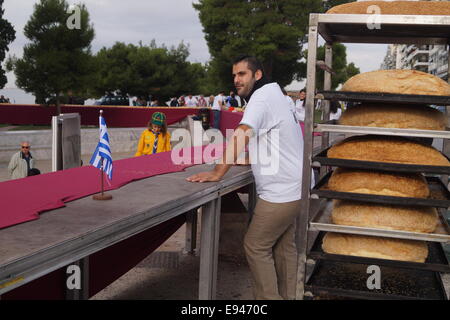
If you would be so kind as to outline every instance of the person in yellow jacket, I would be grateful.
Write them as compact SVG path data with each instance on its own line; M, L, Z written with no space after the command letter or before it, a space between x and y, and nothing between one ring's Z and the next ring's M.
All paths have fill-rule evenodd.
M152 116L151 120L148 124L148 128L142 132L141 136L138 143L138 147L135 156L148 155L161 152L170 151L171 149L170 139L171 139L170 133L167 130L166 117L164 113L160 112L155 112Z

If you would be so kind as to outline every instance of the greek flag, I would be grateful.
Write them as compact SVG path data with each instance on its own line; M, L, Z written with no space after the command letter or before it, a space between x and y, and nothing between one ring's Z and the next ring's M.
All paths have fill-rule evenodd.
M106 123L103 117L99 116L100 140L94 153L90 161L90 164L97 168L102 169L102 160L103 162L103 170L107 175L110 180L112 180L113 164L109 142L109 138L108 136Z

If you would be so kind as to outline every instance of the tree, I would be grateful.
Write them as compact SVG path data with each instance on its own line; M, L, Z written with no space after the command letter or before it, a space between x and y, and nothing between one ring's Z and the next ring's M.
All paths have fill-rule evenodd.
M17 80L17 86L35 95L38 101L42 102L52 98L56 101L57 113L60 114L60 100L62 96L71 92L81 92L85 90L88 81L92 75L93 66L90 50L90 45L94 37L94 30L89 20L89 13L84 5L78 5L73 11L65 0L40 0L34 7L34 12L24 28L24 34L32 42L24 47L23 57L19 59L15 57L9 59L8 64L9 69L14 70ZM71 22L75 18L80 24L69 28Z
M335 73L332 77L331 89L333 90L337 88L339 84L343 84L346 80L355 75L360 73L360 70L352 63L347 65L346 52L346 47L339 43L334 43L332 46L332 68ZM324 78L324 71L318 69L316 75L316 79L317 89L323 90ZM325 46L319 46L317 54L317 59L320 60L325 61Z
M173 47L169 49L164 46L158 47L153 39L149 46L141 43L137 46L132 44L126 44L118 42L111 48L102 48L94 58L99 69L93 90L100 95L106 92L119 91L130 96L147 96L151 94L161 100L187 93L198 93L206 73L205 69L201 64L188 62L189 47L181 43L177 48Z
M15 40L15 31L13 27L7 19L3 19L4 9L2 8L4 0L0 0L0 89L4 87L7 83L7 79L4 71L1 64L5 58L6 51L8 51L8 45Z
M289 84L294 79L301 81L306 75L305 63L301 61L304 57L303 46L306 42L309 22L309 14L313 12L320 13L326 11L328 3L321 0L245 0L201 0L192 6L198 11L212 59L209 70L212 80L222 89L232 89L233 85L230 70L231 62L237 54L252 54L262 61L267 75L282 86ZM332 0L333 5L349 2L345 0Z

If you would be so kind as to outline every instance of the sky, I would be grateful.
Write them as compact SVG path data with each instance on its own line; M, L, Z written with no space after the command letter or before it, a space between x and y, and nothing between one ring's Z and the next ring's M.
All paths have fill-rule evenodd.
M117 41L136 44L141 41L145 44L149 44L153 38L158 45L177 46L181 41L189 45L190 51L189 61L194 62L206 63L210 58L208 49L197 12L192 6L193 0L76 0L78 1L68 0L69 5L81 2L85 4L90 14L90 19L95 31L95 37L92 43L92 50L94 54L103 47L110 47ZM33 7L37 0L5 0L3 6L5 11L4 17L12 23L16 31L16 39L9 47L10 51L7 53L21 58L23 47L28 41L23 34L23 29L33 12ZM353 62L364 72L378 70L386 52L387 45L361 45L347 44L347 62ZM8 82L5 88L15 88L15 76L11 73L7 73ZM294 82L286 88L295 91L303 88L303 83Z

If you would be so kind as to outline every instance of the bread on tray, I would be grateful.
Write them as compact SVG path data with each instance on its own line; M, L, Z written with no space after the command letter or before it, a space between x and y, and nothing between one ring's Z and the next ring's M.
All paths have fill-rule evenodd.
M422 165L443 166L450 166L449 161L437 150L430 146L401 137L389 136L369 136L356 136L348 138L334 145L328 150L327 155L330 158L334 158L356 160L379 162L397 163L404 164Z
M385 259L402 261L419 262L424 263L428 255L428 247L425 241L418 241L369 236L335 233L327 233L323 239L322 248L326 253L366 257L373 258Z
M327 188L332 191L358 193L402 197L427 198L430 194L429 188L425 178L421 173L393 173L378 171L364 170L337 168L333 173L328 181Z
M334 224L343 225L405 231L424 233L431 233L435 231L439 221L438 214L435 208L431 207L390 205L379 204L356 201L340 200L334 200L332 213L331 217Z
M423 105L391 104L366 104L356 105L347 109L338 121L340 125L377 127L392 128L411 129L434 130L445 130L447 123L447 119L444 113L434 108Z
M405 94L425 95L450 96L450 85L446 82L438 77L427 73L415 70L378 70L355 75L345 82L341 89L342 91L357 92L380 93Z

